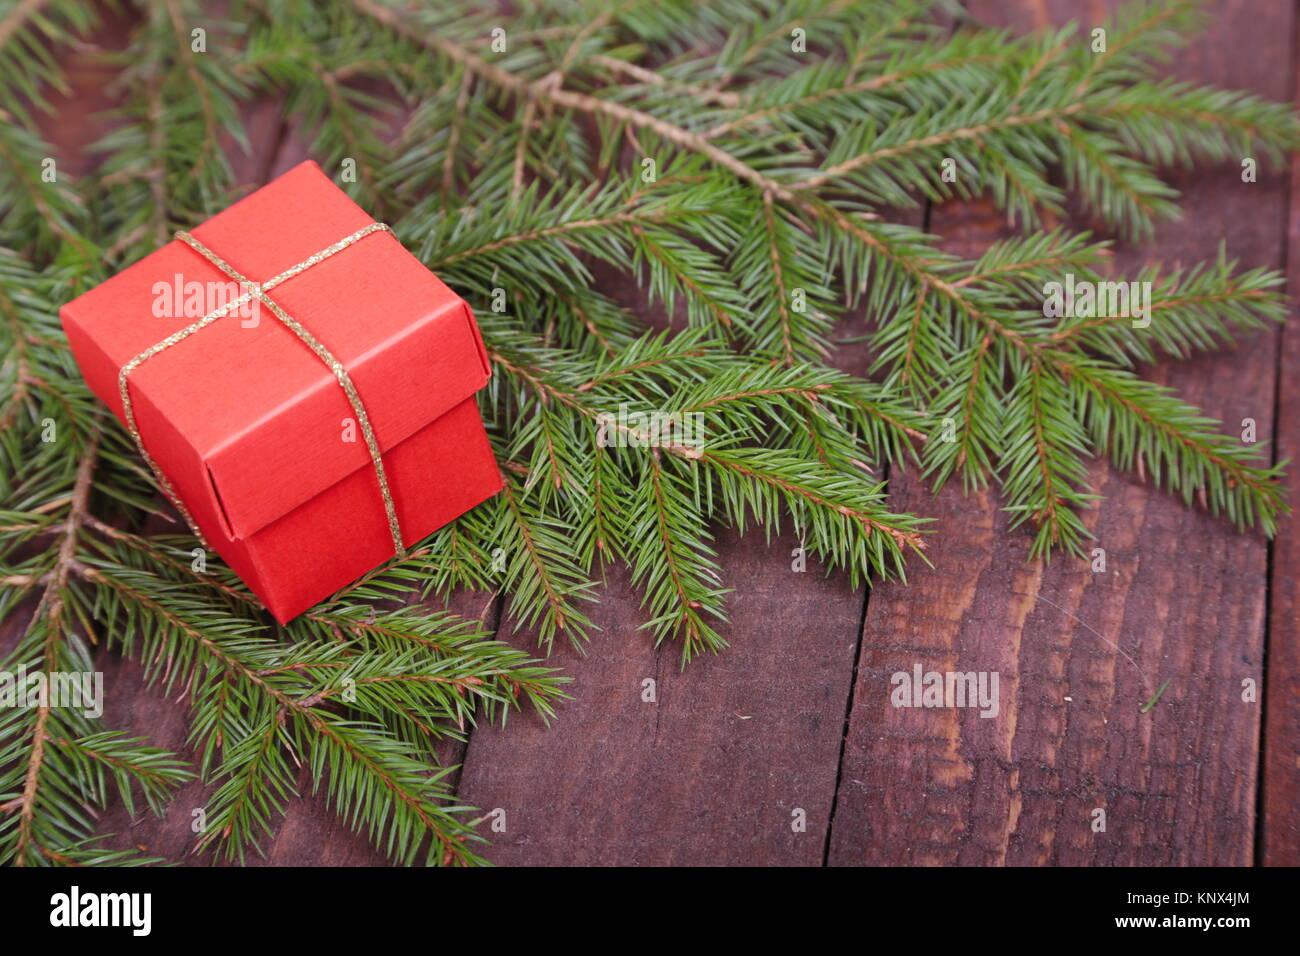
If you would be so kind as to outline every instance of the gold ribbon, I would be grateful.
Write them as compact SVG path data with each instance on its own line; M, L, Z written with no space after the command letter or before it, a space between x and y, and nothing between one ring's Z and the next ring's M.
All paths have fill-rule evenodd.
M119 389L128 429L145 461L149 466L159 485L201 542L208 546L196 523L174 488L146 449L136 422L128 387L129 374L145 361L194 334L224 315L256 299L270 309L277 319L311 349L334 374L355 412L373 463L397 557L402 559L406 554L393 500L379 449L367 412L345 368L321 342L265 293L375 232L390 231L386 224L375 222L334 243L263 283L252 282L188 232L177 231L175 237L188 245L247 291L206 315L191 325L172 334L127 362L119 371Z

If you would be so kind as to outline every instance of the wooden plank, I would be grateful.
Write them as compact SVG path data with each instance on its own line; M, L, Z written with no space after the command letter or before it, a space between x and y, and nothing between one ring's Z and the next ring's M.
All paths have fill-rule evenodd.
M1260 708L1241 701L1241 679L1261 677L1267 552L1260 536L1240 536L1227 524L1098 463L1091 470L1106 501L1087 518L1109 558L1105 575L1067 557L1045 566L1026 561L1027 536L1009 533L995 493L964 495L951 487L934 500L913 472L890 479L899 508L940 514L931 554L937 569L915 573L911 587L879 586L869 602L829 856L831 864L1248 864L1252 859ZM1142 257L1187 262L1213 257L1219 237L1249 265L1279 265L1284 176L1267 171L1256 184L1242 184L1236 167L1180 178L1188 213L1181 223L1160 229L1156 244L1117 256L1116 275L1136 269ZM1284 98L1292 20L1291 8L1223 4L1203 37L1178 56L1178 75ZM1271 431L1275 333L1266 331L1232 352L1159 369L1156 376L1228 423L1255 417L1264 436ZM890 675L920 665L926 670L999 672L1002 710L994 720L966 710L892 708ZM974 255L1000 233L1000 218L986 203L936 209L931 229L950 238L954 250ZM1045 12L1053 23L1078 14L1067 4L977 7L981 19L1028 28ZM1147 716L1137 710L1165 678L1173 679L1160 704ZM1094 808L1107 811L1106 833L1091 830Z
M575 681L551 728L532 716L511 717L507 728L479 726L471 738L460 788L461 799L486 810L505 809L506 833L496 834L488 858L502 865L821 864L862 599L840 575L825 577L810 563L807 573L792 572L790 553L798 542L784 536L767 545L759 532L742 537L724 533L718 548L727 581L738 590L729 606L732 621L721 630L733 645L719 656L703 656L681 671L675 644L655 649L648 635L636 629L644 618L622 570L612 570L593 617L600 626L585 657L564 646L552 656ZM655 702L642 700L646 679L655 681ZM799 833L792 826L800 809L807 826ZM509 639L530 642L531 635L522 633Z
M716 544L725 583L736 589L728 603L730 623L719 628L732 645L719 656L698 658L682 672L676 644L654 649L650 637L637 629L644 619L637 596L620 568L611 571L592 618L601 626L584 657L559 646L553 658L575 682L568 688L574 699L558 706L558 718L549 729L534 717L511 718L507 729L479 726L471 737L459 793L465 802L488 810L505 809L506 833L494 835L488 858L499 864L636 865L818 865L823 862L848 696L865 594L850 588L843 574L828 577L810 561L805 574L791 571L791 552L799 542L787 534L767 543L759 530L742 537L723 529ZM831 359L835 366L864 375L871 356L857 339L868 330L862 315L853 315L835 329L844 344ZM644 296L631 286L604 290L623 303L644 302ZM646 678L656 681L657 702L640 699ZM532 635L500 633L499 637L531 647ZM803 833L791 829L796 809L807 819ZM920 224L920 209L900 214L901 220Z
M1300 735L1300 601L1295 590L1300 577L1300 502L1295 493L1297 481L1291 478L1293 515L1281 521L1278 534L1272 545L1268 642L1266 648L1260 850L1260 863L1273 866L1300 866L1300 754L1296 750ZM1277 402L1276 457L1293 461L1292 472L1300 461L1300 332L1297 328L1297 299L1300 295L1300 156L1292 158L1290 202L1287 239L1288 293L1293 297L1291 318L1281 337ZM1300 101L1300 73L1296 74L1292 102ZM1300 50L1300 33L1293 39L1293 50Z

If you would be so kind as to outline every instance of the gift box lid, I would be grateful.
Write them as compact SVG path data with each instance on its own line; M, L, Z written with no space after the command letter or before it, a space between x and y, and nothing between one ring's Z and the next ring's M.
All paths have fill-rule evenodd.
M189 471L199 467L228 537L246 538L358 469L374 467L351 404L332 371L265 306L256 315L231 312L137 366L128 376L132 404L145 445L165 474L182 488L198 486ZM385 231L376 232L277 286L267 294L325 345L347 370L364 405L381 451L387 451L479 390L491 375L488 358L469 306ZM208 313L230 277L189 246L176 239L61 308L61 319L91 389L123 419L117 372L132 358ZM264 282L373 221L312 162L305 162L191 231L193 236L253 282Z

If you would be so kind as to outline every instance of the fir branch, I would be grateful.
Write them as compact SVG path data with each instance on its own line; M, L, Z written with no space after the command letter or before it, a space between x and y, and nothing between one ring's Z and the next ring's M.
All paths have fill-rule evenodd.
M88 508L89 496L97 454L97 443L93 438L78 466L68 511L50 579L27 631L31 634L38 621L44 631L42 662L45 673L54 672L59 655L59 643L66 635L65 605L70 574L76 561L77 537ZM30 733L32 743L27 757L21 798L6 805L7 810L18 812L17 835L13 851L14 861L21 866L30 862L33 845L40 849L34 831L47 743L47 726L50 720L51 704L46 700L38 704Z

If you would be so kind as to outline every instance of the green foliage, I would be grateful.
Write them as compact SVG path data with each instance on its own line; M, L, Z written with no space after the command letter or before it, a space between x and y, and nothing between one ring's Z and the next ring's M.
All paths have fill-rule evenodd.
M583 646L605 567L627 566L654 640L677 642L683 661L722 647L729 579L712 546L718 525L793 531L815 559L859 582L903 575L935 526L889 507L885 470L914 464L935 481L998 486L1034 557L1081 553L1095 455L1271 535L1284 508L1280 471L1169 391L1138 376L1140 364L1218 347L1284 316L1278 274L1227 261L1114 276L1107 242L1042 226L1074 203L1119 238L1143 238L1178 208L1162 166L1283 156L1300 138L1293 112L1252 95L1161 80L1154 66L1199 20L1188 3L1129 7L1113 19L1104 54L1076 26L1022 37L950 20L928 0L722 0L718 3L552 0L503 19L467 1L423 6L364 0L234 2L223 21L188 0L151 4L112 64L115 107L95 174L78 183L42 181L39 124L47 89L61 89L60 52L95 26L94 4L28 1L0 8L0 575L0 616L26 625L4 668L92 669L90 644L138 659L149 681L188 701L196 766L64 708L0 710L0 859L25 864L148 861L104 848L89 807L117 798L161 812L174 789L197 776L206 787L207 829L196 842L236 861L260 845L306 776L346 821L401 863L477 863L471 810L458 806L438 743L523 704L548 718L564 679L478 624L425 605L461 588L503 595L503 619L550 648L557 638ZM282 629L225 567L193 572L187 537L143 533L160 501L130 442L82 385L57 322L57 304L237 199L245 105L271 98L326 170L357 169L344 186L476 309L496 375L480 398L506 490ZM972 262L943 251L937 238L887 218L893 211L970 196L988 196L1019 231ZM1045 284L1073 279L1151 282L1150 326L1121 314L1046 316ZM856 309L870 318L868 380L827 367L840 317ZM600 288L609 275L631 276L656 314L651 327ZM700 420L702 443L672 429ZM192 50L193 28L206 30L206 51Z

